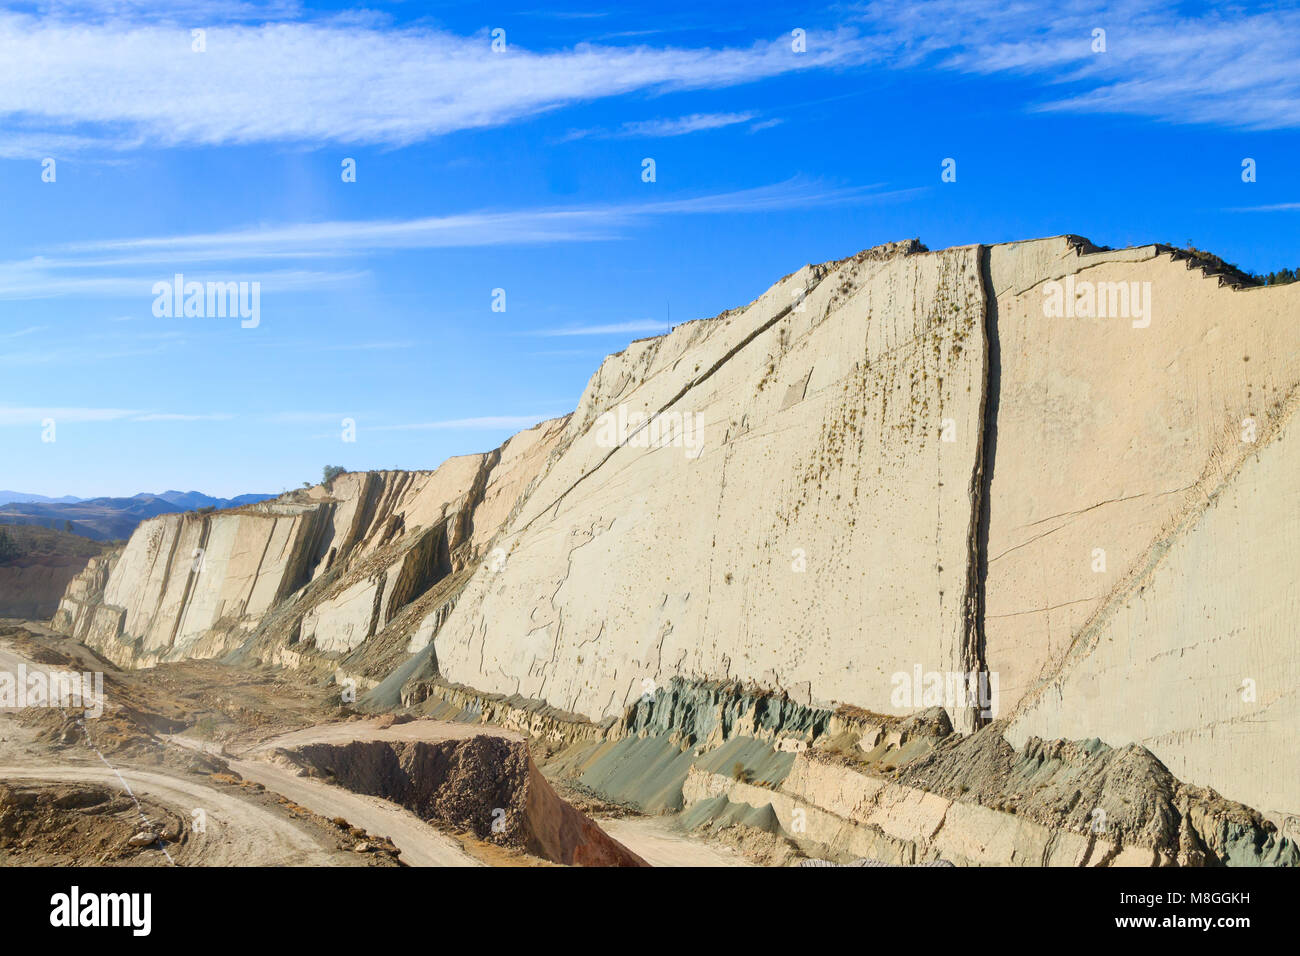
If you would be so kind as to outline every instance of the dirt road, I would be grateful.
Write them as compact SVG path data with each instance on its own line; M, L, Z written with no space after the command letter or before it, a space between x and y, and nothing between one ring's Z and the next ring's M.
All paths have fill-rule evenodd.
M267 739L241 753L240 756L255 756L279 748L290 749L309 744L344 744L354 741L412 741L439 742L449 740L464 740L478 736L489 735L517 741L525 739L519 734L507 729L485 725L426 719L421 719L385 726L389 722L380 717L320 724Z
M177 864L215 866L265 865L272 866L321 866L334 864L340 853L303 825L251 802L198 781L159 772L68 764L64 765L28 766L13 763L0 766L0 779L10 782L33 781L64 783L95 783L118 789L122 785L118 772L135 794L168 805L184 819L193 820L193 810L202 810L204 833L191 830L188 847L170 851Z
M435 828L404 808L378 797L359 794L314 779L298 777L283 768L265 761L228 759L230 766L246 779L254 781L327 818L342 817L354 826L362 827L369 833L388 837L401 852L400 860L410 866L427 867L470 867L483 865L465 851L459 842Z
M355 740L416 740L435 741L466 738L495 730L460 724L423 720L383 728L377 719L324 724L275 737L262 742L235 758L228 754L222 756L243 778L254 781L327 818L341 817L371 833L388 837L401 852L401 860L409 866L478 866L483 865L464 850L459 842L400 806L378 797L358 794L312 778L301 777L267 759L275 749L299 747L309 743L343 744ZM169 742L189 748L218 752L210 745L190 737L170 737ZM498 733L520 739L504 729Z
M696 839L674 828L670 821L655 817L626 817L596 821L605 832L655 867L749 867L753 865L731 848Z

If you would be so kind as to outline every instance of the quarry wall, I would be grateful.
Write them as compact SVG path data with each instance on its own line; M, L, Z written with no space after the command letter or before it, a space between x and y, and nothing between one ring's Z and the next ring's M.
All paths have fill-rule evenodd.
M55 623L120 662L136 666L254 646L262 659L365 676L369 686L416 664L468 688L537 700L596 721L613 718L675 678L749 681L806 706L850 706L890 716L942 705L964 733L1003 717L1008 740L1099 737L1113 747L1142 743L1182 779L1268 811L1300 813L1300 781L1272 769L1298 764L1296 594L1289 575L1300 505L1290 427L1300 366L1300 286L1240 289L1161 245L1104 251L1070 236L927 252L917 243L893 244L790 274L749 305L633 344L600 365L572 415L524 431L490 454L452 459L434 472L363 472L267 503L209 515L168 515L143 523L119 558L90 568L69 586ZM953 675L977 675L988 698L972 700Z
M504 569L476 574L436 639L439 668L450 680L541 699L596 718L618 715L649 686L672 675L742 678L789 690L802 701L854 700L868 707L888 701L891 675L922 660L938 671L969 670L973 661L967 641L967 562L972 534L971 484L980 440L983 310L976 248L849 262L831 270L801 269L735 316L681 327L665 339L644 345L636 376L602 374L601 389L583 397L596 422L572 442L539 483L498 543L507 552ZM701 443L697 456L686 446L602 442L600 414L617 409L696 417ZM943 418L952 418L953 442L940 440Z

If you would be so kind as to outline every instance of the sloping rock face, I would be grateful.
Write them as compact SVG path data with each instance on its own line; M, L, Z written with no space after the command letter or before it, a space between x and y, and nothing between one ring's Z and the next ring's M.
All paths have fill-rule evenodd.
M265 660L296 666L316 664L329 668L349 652L384 633L401 611L465 568L475 551L474 538L492 534L491 520L501 518L501 500L517 498L520 461L539 454L561 429L545 423L490 454L454 458L433 472L346 473L329 485L228 511L166 515L144 522L121 552L92 562L69 586L53 623L60 632L79 638L121 666L149 666L166 660L218 657L242 648Z
M1176 775L1262 809L1295 814L1300 806L1300 738L1290 729L1300 725L1300 650L1294 543L1300 528L1300 473L1293 419L1300 371L1300 286L1232 290L1156 246L1043 261L1045 242L991 247L989 261L997 311L1000 383L987 518L985 635L987 667L999 674L1011 742L1022 747L1030 737L1100 738L1116 748L1140 742ZM1151 283L1149 326L1113 319L1044 320L1044 279L1068 274L1093 283Z
M1099 738L1118 750L1140 743L1181 780L1273 813L1300 813L1300 766L1296 589L1290 583L1300 504L1292 425L1300 367L1300 285L1247 289L1162 246L1102 251L1072 236L929 252L916 242L897 243L790 274L749 305L635 344L601 364L572 416L523 432L489 455L453 459L434 472L351 474L324 488L210 516L164 516L141 525L95 599L92 579L70 587L60 624L123 664L240 652L284 666L325 669L396 699L412 679L437 679L591 719L612 722L677 679L755 684L807 709L853 707L896 717L942 706L963 734L993 722L1020 753L1036 738Z
M1053 831L1086 834L1091 840L1088 865L1106 865L1121 854L1137 855L1136 863L1160 865L1300 865L1300 852L1292 841L1268 830L1259 813L1204 789L1182 783L1144 747L1134 744L1116 750L1094 738L1081 742L1028 740L1022 750L1016 751L1005 741L1001 726L994 724L969 737L948 739L933 752L903 767L897 782L953 800L1014 814L1018 821Z
M591 383L569 425L569 441L501 538L505 568L475 576L436 639L439 667L450 680L539 698L594 717L616 716L651 683L675 674L742 678L790 690L802 699L877 704L889 698L891 675L923 660L929 669L957 672L977 669L968 567L974 528L985 360L979 249L971 247L927 255L892 246L836 265L801 269L741 312L679 327L666 337L641 342L607 362ZM665 440L665 424L679 419L695 428L696 447ZM650 416L650 425L624 437L620 424ZM952 441L940 436L946 418Z
M84 638L89 634L95 614L103 604L104 591L113 567L122 552L119 548L100 556L90 558L88 562L69 582L58 604L52 623L53 628L61 633Z

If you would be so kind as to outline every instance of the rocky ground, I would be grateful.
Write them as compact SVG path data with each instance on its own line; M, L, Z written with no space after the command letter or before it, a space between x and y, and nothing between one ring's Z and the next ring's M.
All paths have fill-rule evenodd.
M520 735L389 715L368 719L340 701L337 687L288 682L275 670L192 661L135 671L121 671L88 649L35 623L0 621L0 670L14 672L18 666L104 673L103 716L87 720L77 712L44 707L0 712L0 862L9 865L547 865L564 854L558 834L593 825L584 813L563 803L540 777L530 783L528 747ZM421 765L402 779L423 779L428 786L418 799L389 787L385 759ZM583 843L608 846L609 863L621 848L597 830ZM495 804L509 808L505 826L493 829ZM545 799L541 826L525 818L537 808L539 792ZM363 751L374 765L350 759ZM489 794L485 781L509 792ZM443 775L423 773L436 764Z
M44 707L0 711L0 865L181 865L544 866L548 865L789 866L811 859L935 861L961 849L960 840L935 841L919 810L949 805L934 826L954 831L973 813L986 815L972 833L1018 832L1012 863L1038 859L1035 841L1101 833L1087 865L1130 864L1120 850L1168 865L1294 865L1296 852L1258 812L1178 780L1143 747L1110 748L1097 741L1032 741L1020 751L1009 745L998 722L970 735L957 735L939 707L902 719L855 711L821 712L736 684L675 682L607 729L519 698L475 696L459 687L433 686L400 713L361 713L332 682L259 665L188 661L122 671L79 643L32 622L0 621L0 673L20 667L102 673L103 715Z

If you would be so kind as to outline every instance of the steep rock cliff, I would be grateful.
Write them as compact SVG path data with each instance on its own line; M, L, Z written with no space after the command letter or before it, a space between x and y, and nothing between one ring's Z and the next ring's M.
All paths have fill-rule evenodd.
M491 454L453 459L434 472L349 474L327 487L216 515L169 515L142 524L98 591L93 575L70 586L59 624L123 664L237 652L382 688L392 701L414 678L436 678L598 721L614 721L675 679L744 681L806 708L856 707L895 717L942 705L964 733L994 720L1017 748L1036 738L1100 738L1116 749L1139 743L1182 779L1268 811L1300 813L1300 782L1269 764L1299 765L1295 592L1287 573L1300 507L1290 429L1300 371L1300 287L1246 288L1163 246L1106 251L1069 237L929 252L910 241L791 273L748 306L635 343L601 364L572 415L520 433ZM972 699L954 675L973 675L986 699Z

